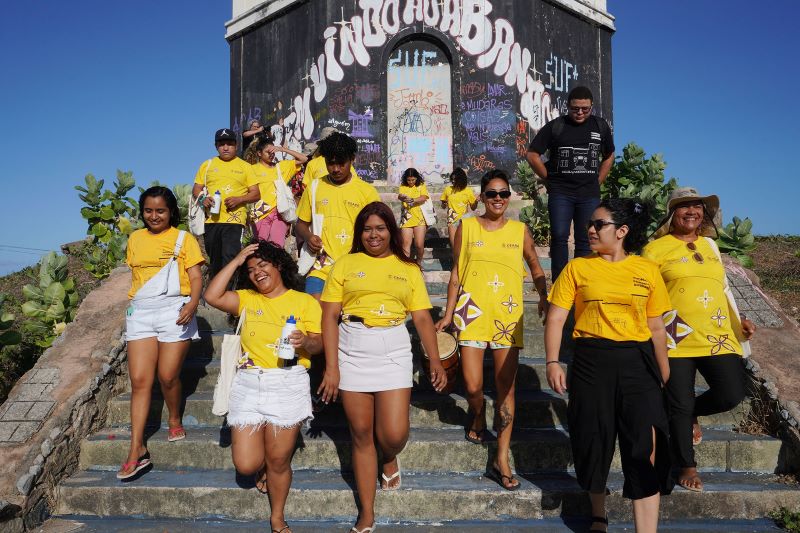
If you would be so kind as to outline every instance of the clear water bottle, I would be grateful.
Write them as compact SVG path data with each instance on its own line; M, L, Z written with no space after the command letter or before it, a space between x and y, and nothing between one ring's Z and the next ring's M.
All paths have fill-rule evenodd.
M282 329L278 352L278 357L285 360L291 360L295 358L295 349L292 345L288 337L297 329L295 317L291 314Z

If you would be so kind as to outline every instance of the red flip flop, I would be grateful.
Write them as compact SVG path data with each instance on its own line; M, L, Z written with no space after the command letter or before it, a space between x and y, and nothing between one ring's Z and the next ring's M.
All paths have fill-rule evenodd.
M186 433L184 427L181 425L174 428L170 428L168 431L168 442L173 442L185 439L186 437Z
M117 479L124 480L128 479L134 476L143 469L152 464L149 452L148 450L135 461L123 463L120 469L116 475ZM122 473L132 466L135 466L134 470L127 474Z

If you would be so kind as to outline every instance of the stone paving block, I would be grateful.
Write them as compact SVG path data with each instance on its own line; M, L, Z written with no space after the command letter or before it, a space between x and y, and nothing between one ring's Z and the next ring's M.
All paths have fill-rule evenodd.
M25 417L32 406L32 402L26 402L12 401L3 415L2 419L11 421L16 420L25 420Z
M23 442L29 439L40 427L41 423L37 422L20 422L16 430L9 441L14 442Z
M26 417L27 420L43 420L47 417L54 406L56 402L50 401L38 401L33 403Z
M761 296L759 292L755 288L751 286L743 286L738 288L739 293L745 298L760 298Z
M737 287L733 286L731 286L731 291L737 301L737 303L739 303L739 299L743 297L742 296Z
M762 298L749 298L745 300L749 303L751 309L755 310L759 310L771 311L772 309L768 303Z
M0 442L9 442L13 434L16 430L20 422L12 422L0 422Z
M750 286L752 285L749 280L743 277L731 272L726 272L728 277L730 285L737 287L744 286Z
M752 306L751 305L750 300L740 297L736 297L738 307L740 312L749 311L753 310Z
M28 383L51 383L53 384L58 382L60 372L59 369L46 368L44 369L39 369L28 377L26 381Z
M47 384L37 383L25 383L20 385L17 392L15 395L15 400L24 401L35 401L40 399L44 395L46 388L51 386Z
M782 320L772 311L761 310L759 311L752 311L754 321L757 325L761 326L770 327L782 327L784 324Z

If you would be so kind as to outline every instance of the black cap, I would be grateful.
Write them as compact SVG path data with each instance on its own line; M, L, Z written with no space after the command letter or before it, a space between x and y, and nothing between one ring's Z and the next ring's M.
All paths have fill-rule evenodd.
M237 141L237 137L236 133L232 130L227 128L223 128L216 131L215 136L215 142L226 141L230 140Z

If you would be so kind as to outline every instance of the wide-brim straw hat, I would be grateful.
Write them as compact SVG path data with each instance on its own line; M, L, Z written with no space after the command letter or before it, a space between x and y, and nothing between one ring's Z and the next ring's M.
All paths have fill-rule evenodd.
M316 152L318 148L318 144L314 142L310 142L305 144L303 148L301 153L307 157L311 157Z
M694 187L679 187L671 192L667 205L667 214L659 227L654 234L654 238L658 238L668 234L670 230L675 207L681 204L689 201L698 200L702 201L705 207L705 214L704 221L700 228L700 235L714 238L718 237L716 228L721 225L721 216L718 196L714 195L702 196ZM709 220L714 223L709 223Z

